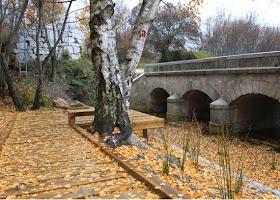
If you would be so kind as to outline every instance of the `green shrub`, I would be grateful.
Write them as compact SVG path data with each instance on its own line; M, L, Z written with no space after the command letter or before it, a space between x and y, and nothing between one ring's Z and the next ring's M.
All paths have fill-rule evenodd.
M73 77L77 72L79 69L83 67L83 63L79 60L66 60L59 62L59 64L58 65L60 69L65 70L67 70Z
M142 56L137 67L139 68L143 68L146 64L152 64L157 62L157 60L153 58L144 57Z
M62 55L62 59L65 60L70 60L71 58L71 56L69 51L66 47L66 49L63 49Z
M185 50L176 50L174 51L168 51L166 52L166 56L162 55L160 59L160 62L165 62L176 61L185 60L196 59L196 58L195 54L191 51Z
M90 57L85 49L81 46L80 47L80 53L81 59L88 59Z
M35 92L34 88L30 87L32 86L27 85L22 88L19 88L18 93L20 100L22 101L26 108L30 108L33 104L34 96L35 96Z
M30 86L31 85L27 85L22 88L19 88L18 92L20 100L22 101L26 109L32 107L34 100L35 93L35 89ZM47 107L51 107L52 105L52 99L50 94L42 92L41 106Z
M91 95L91 96L93 102L94 107L95 106L97 101L97 92L93 92Z
M41 105L45 107L51 107L52 105L52 100L51 95L47 93L43 93L42 96Z
M84 84L84 80L82 79L73 79L71 82L72 85L76 85L80 86Z
M212 57L212 54L210 52L206 51L197 51L199 52L194 52L195 57L198 59L202 59Z

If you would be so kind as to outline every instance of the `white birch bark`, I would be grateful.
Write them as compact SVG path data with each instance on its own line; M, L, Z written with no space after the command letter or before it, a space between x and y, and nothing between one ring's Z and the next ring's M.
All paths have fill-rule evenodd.
M141 57L143 51L146 38L149 29L151 24L155 17L155 14L160 2L160 0L144 0L142 4L142 6L137 18L133 29L132 34L131 42L123 63L121 63L121 68L124 69L122 76L123 76L125 81L123 82L126 93L125 97L126 101L126 109L129 110L129 100L131 92L132 80L133 77L136 69Z
M100 71L102 75L101 79L105 81L106 89L99 87L104 93L109 92L113 93L114 91L118 96L111 95L116 98L116 104L108 105L104 105L100 102L96 104L99 106L109 107L110 116L108 114L104 114L104 118L107 117L111 118L111 116L115 116L115 121L113 125L119 125L121 128L121 134L126 135L118 137L114 135L111 139L115 148L121 141L116 141L127 139L130 135L132 131L129 118L129 100L133 76L140 59L144 46L148 30L154 18L156 10L160 1L161 0L144 0L132 33L131 43L126 56L124 62L120 64L117 54L115 22L114 13L114 8L115 6L112 0L92 0L90 5L91 11L90 15L91 17L90 23L93 54L93 60L96 72ZM106 109L102 108L96 108L98 117L95 118L100 118L99 110L106 113ZM103 96L100 90L98 94ZM109 98L105 94L103 98ZM128 135L127 132L131 132Z

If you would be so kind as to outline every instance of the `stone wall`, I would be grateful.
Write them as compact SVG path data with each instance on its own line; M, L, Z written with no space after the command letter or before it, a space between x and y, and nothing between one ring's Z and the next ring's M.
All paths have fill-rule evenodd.
M71 25L66 25L65 30L63 34L62 41L58 44L57 49L57 55L60 60L63 51L67 49L68 49L69 52L72 59L79 59L80 57L80 47L82 47L83 42L84 38L83 33L75 28ZM36 36L36 26L32 26L27 30L26 34L26 38L24 41L24 37L22 31L20 32L19 41L16 45L16 49L14 49L14 53L16 54L18 59L24 56L23 52L24 48L25 44L26 45L27 51L27 61L31 61L36 59L36 44L35 40ZM43 61L49 52L46 40L45 39L45 34L43 30L40 39L40 59ZM54 42L53 32L51 26L47 26L48 31L48 35L50 40L51 45L53 45L55 41ZM56 34L56 37L58 37L58 34Z

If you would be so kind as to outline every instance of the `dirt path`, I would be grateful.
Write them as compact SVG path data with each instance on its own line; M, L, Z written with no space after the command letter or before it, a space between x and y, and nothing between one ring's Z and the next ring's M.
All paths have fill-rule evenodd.
M95 198L142 198L158 198L160 197L149 190L144 184L134 178L102 152L83 138L68 125L66 114L61 111L33 111L31 112L19 113L11 130L9 137L3 147L0 159L0 199L5 198L34 198L38 199L49 198L86 198L90 197Z

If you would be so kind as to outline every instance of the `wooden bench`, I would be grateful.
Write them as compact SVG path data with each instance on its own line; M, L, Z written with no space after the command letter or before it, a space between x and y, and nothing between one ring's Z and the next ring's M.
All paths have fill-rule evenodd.
M140 136L142 136L146 138L148 138L148 136L147 129L156 128L161 128L165 126L165 120L162 118L157 117L147 114L139 112L134 110L130 110L130 114L131 124L132 127L134 132ZM78 124L80 126L84 128L91 126L91 123L93 120L95 112L95 108L85 107L80 107L82 108L70 109L68 111L68 115L69 125L73 127L76 123L76 122L75 118L81 116L93 116L92 118L86 118L88 119L82 121L82 123Z
M75 119L75 117L82 116L90 116L95 115L95 109L93 108L83 108L81 109L74 109L68 110L68 118L69 124L70 126L74 126L76 124Z

